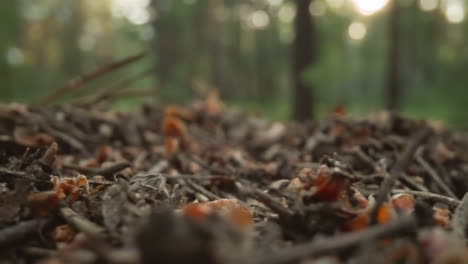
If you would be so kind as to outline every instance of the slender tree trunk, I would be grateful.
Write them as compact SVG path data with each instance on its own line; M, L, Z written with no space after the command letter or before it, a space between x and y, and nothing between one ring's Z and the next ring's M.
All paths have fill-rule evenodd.
M24 20L21 16L21 3L18 1L0 1L0 14L2 17L3 21L8 21L8 23L0 23L0 81L1 85L0 92L0 101L9 100L18 95L18 91L21 91L15 86L18 86L17 81L15 84L15 80L19 79L19 71L15 71L11 66L4 55L11 46L18 45L19 48L23 48L21 45L21 38L23 33L22 28L22 24Z
M63 50L63 70L66 75L66 78L70 78L79 74L82 70L82 62L81 57L76 55L80 53L80 49L78 43L82 32L83 18L82 2L80 1L68 0L63 3L65 8L66 7L70 8L70 18L67 24L62 36Z
M153 25L155 33L154 43L157 65L156 73L161 87L165 87L173 81L174 67L178 62L179 58L179 37L177 25L172 20L169 14L168 5L170 0L153 0L152 3L154 9L158 11L158 16Z
M223 22L218 18L216 13L218 9L222 8L225 2L218 0L210 0L209 5L209 15L208 26L210 30L209 35L210 44L211 48L211 57L212 65L211 63L212 78L211 82L216 88L220 90L224 90L223 61Z
M402 90L399 71L400 61L400 37L401 35L399 23L400 11L400 7L397 1L393 0L395 1L391 1L391 7L389 19L389 36L388 67L388 71L386 89L386 102L388 110L399 110L401 102Z
M317 34L315 24L309 11L309 6L312 0L296 0L296 15L294 23L295 33L295 37L293 45L293 82L294 86L293 105L293 117L295 120L302 121L313 118L313 87L306 84L303 80L303 74L305 69L310 66L313 65L316 60L317 38Z

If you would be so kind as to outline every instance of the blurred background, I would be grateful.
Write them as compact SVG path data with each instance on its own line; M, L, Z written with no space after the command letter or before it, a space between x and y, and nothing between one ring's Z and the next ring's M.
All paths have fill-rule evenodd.
M464 114L468 92L468 44L466 13L467 4L465 0L176 0L50 0L37 1L17 0L0 2L0 100L4 102L18 101L32 103L76 76L144 51L149 52L144 58L115 71L110 71L58 100L65 101L95 93L101 89L121 85L130 90L141 91L154 90L157 94L140 98L133 96L123 96L114 103L121 107L129 107L149 97L158 102L169 103L183 102L193 97L195 88L210 87L218 89L225 103L281 120L319 118L334 110L342 108L355 116L383 109L400 111L408 116L442 120L451 127L468 128L468 115Z

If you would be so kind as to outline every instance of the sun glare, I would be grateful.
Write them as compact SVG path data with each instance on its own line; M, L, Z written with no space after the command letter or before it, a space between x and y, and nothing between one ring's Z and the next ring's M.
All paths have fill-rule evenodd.
M372 15L381 10L388 4L389 0L352 0L353 3L358 12L364 15L368 16Z
M150 0L111 0L112 7L112 13L114 17L124 17L134 24L141 25L149 22L150 18L150 15L148 7L150 3Z
M438 7L438 0L421 0L419 1L419 5L421 9L421 10L426 11L432 11L437 9Z
M366 25L361 22L354 22L350 24L348 28L348 35L350 38L351 39L357 41L361 40L365 37L367 32L367 28Z
M445 15L448 22L451 23L456 24L462 22L465 18L465 8L463 2L460 0L448 0L446 3L445 11Z

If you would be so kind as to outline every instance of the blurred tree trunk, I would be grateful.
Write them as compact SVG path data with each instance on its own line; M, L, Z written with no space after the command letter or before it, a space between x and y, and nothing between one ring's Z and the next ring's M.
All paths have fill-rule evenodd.
M208 17L209 36L211 51L211 65L212 79L211 81L215 88L220 90L220 91L224 90L223 63L223 55L224 51L223 46L223 23L222 18L219 17L219 13L223 8L224 2L220 0L210 0L209 3L209 19Z
M63 59L62 63L64 72L67 78L70 78L77 75L81 73L82 69L82 63L81 56L76 54L80 54L79 40L82 34L83 21L83 17L82 2L80 1L69 0L62 3L62 8L67 9L67 7L70 14L68 21L66 21L65 27L62 35L63 51Z
M178 35L179 30L178 26L173 20L170 15L170 0L152 0L152 5L158 15L157 19L155 19L153 26L155 34L154 43L157 65L156 73L161 87L165 87L171 83L174 73L175 67L179 59L178 57L180 48L179 33Z
M304 70L315 63L316 59L317 39L317 34L315 24L309 11L309 6L312 0L296 0L296 15L294 23L295 37L293 44L293 82L294 86L293 101L293 117L295 120L302 121L313 118L313 87L311 87L304 82L303 77Z
M400 76L399 72L400 58L400 40L401 32L399 23L400 15L400 7L397 0L393 0L390 4L391 5L390 10L388 30L389 38L388 63L387 77L386 84L386 105L389 110L399 110L401 102L402 90Z
M229 36L231 39L227 42L229 46L229 61L231 64L231 68L229 81L231 84L230 93L226 95L231 97L228 99L236 99L244 97L245 99L245 93L248 81L245 74L245 63L242 45L244 37L244 32L242 28L242 22L240 16L236 15L238 11L237 2L236 5L232 5L231 8L234 11L231 11L230 32Z
M15 78L19 76L13 71L9 61L8 62L7 56L9 49L13 47L22 48L21 37L23 32L21 30L22 23L20 5L19 1L0 1L0 16L3 22L0 25L0 78L1 82L0 95L0 101L12 98L19 89L14 86ZM25 79L20 77L16 79L24 80Z

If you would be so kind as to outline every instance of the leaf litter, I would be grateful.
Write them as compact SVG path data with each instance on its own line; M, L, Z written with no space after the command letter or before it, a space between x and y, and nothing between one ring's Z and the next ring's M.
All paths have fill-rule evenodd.
M0 263L42 263L46 264L75 263L253 263L467 263L468 161L468 139L463 133L450 131L430 121L408 119L385 111L363 119L352 118L340 111L317 123L287 123L273 122L224 106L216 92L207 92L204 97L185 105L144 105L136 112L113 111L102 102L86 107L75 104L62 105L45 108L16 104L0 106Z

